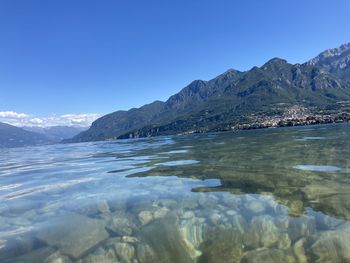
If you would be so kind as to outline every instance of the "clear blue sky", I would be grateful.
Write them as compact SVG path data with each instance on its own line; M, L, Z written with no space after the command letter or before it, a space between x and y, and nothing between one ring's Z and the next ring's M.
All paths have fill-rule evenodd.
M350 40L350 0L321 1L317 0L248 0L234 1L178 0L174 1L158 0L100 0L41 0L0 0L0 111L13 111L39 115L75 113L107 113L121 109L126 109L156 100L164 100L178 91L194 79L209 79L231 68L246 70L256 65L260 66L272 57L282 57L293 63L304 62L325 49L335 47Z

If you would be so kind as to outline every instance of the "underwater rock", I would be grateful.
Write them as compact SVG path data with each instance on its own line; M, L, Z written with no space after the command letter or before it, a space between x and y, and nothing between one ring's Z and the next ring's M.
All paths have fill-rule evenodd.
M310 200L318 200L318 203L313 204L312 207L315 207L320 211L326 214L334 216L348 220L350 220L350 202L348 201L350 196L350 188L348 184L328 180L327 183L315 183L305 186L302 190L306 196Z
M324 231L319 237L315 243L310 247L309 251L314 257L314 262L350 262L350 223L346 223L335 230L329 231Z
M291 218L289 219L288 232L289 236L293 242L294 241L301 239L299 238L307 237L311 235L315 232L315 218L310 216L300 216L302 217Z
M105 200L101 200L103 201L98 202L97 207L97 209L100 213L105 214L110 213L110 209L107 201Z
M317 213L315 217L317 229L327 230L331 230L334 229L344 223L344 221L342 220L337 219L321 213Z
M31 252L32 250L35 246L35 242L34 238L30 235L24 235L22 236L18 236L14 238L7 240L0 240L0 262L4 259L6 258L15 257Z
M116 212L110 215L112 216L107 221L106 228L113 233L118 235L121 236L126 235L128 236L132 234L134 229L136 228L136 226L133 222L132 218L125 213L123 212Z
M44 263L70 263L72 262L68 257L63 255L58 251L54 253L48 257L42 262Z
M153 216L151 212L149 211L143 211L138 214L138 218L142 225L145 225L149 223L153 220Z
M180 202L179 204L182 209L195 209L197 208L199 204L198 204L197 200L193 199L195 198L189 197L184 197Z
M307 258L305 254L305 251L304 246L306 242L306 240L307 239L303 238L294 243L293 250L294 254L298 261L298 263L307 263Z
M252 200L245 204L245 208L252 213L256 214L261 213L265 211L265 206L263 202L256 200Z
M76 263L119 263L118 259L117 259L114 251L112 250L114 249L104 249L100 247L98 249L84 258L82 259L77 261Z
M234 216L238 214L235 210L227 210L226 213L226 215L230 216Z
M113 248L118 258L121 263L131 263L135 257L135 255L136 255L134 246L128 243L123 243L119 242L121 243L115 243L113 246Z
M201 243L203 242L205 233L205 228L208 226L196 219L191 219L193 220L186 220L181 222L179 228L180 234L186 245L189 249L192 258L196 258L201 255L201 253L198 249Z
M231 223L230 229L235 232L240 234L241 235L242 235L247 231L248 225L245 219L240 215L234 215L230 221Z
M124 236L120 239L124 242L127 243L132 243L132 244L140 242L140 240L138 238L130 236Z
M121 194L113 197L113 199L108 200L108 202L109 208L111 212L124 211L126 210L127 202L129 197L127 196L129 195L121 195Z
M222 198L222 202L228 207L233 209L237 209L241 204L241 199L236 196L232 194L225 194Z
M291 216L300 216L304 214L304 205L302 201L300 200L294 200L288 203L290 204L286 205L289 207L288 214Z
M290 217L289 216L285 216L284 215L276 217L274 221L275 221L275 225L279 228L284 230L288 230L290 221Z
M136 245L136 252L139 262L144 263L151 263L156 262L157 259L156 258L155 253L149 245L143 243Z
M178 205L176 201L171 199L161 199L159 203L161 203L159 204L170 209L174 209Z
M37 235L38 239L46 243L50 246L59 248L62 253L73 258L78 258L90 249L98 244L102 241L108 238L108 234L105 229L105 225L103 221L89 218L75 213L70 213L54 218L51 223L50 227L41 229Z
M56 252L56 249L55 249L51 247L43 247L38 249L32 250L32 251L14 259L8 262L13 262L28 263L39 262L43 262ZM69 263L69 261L67 262L62 261L65 263Z
M210 218L209 216L210 222L214 225L215 225L219 224L222 219L222 217L219 213L215 213L211 215L210 214Z
M195 217L195 215L193 211L188 211L184 212L181 216L181 218L186 219L190 219Z
M203 242L200 248L203 253L198 259L197 263L215 263L219 262L228 263L239 263L243 255L242 234L238 231L231 228L226 229L215 229L210 238Z
M291 241L287 233L281 233L279 236L277 243L277 247L281 249L288 249L291 245Z
M198 199L198 203L200 207L205 208L216 208L218 203L218 201L216 197L212 195L211 196L201 195Z
M171 210L166 207L162 207L158 209L153 213L153 218L155 219L159 219L165 217L170 211Z
M148 244L152 251L154 252L152 256L152 261L143 261L139 258L139 262L152 263L171 263L175 262L180 263L193 263L194 259L191 257L197 253L192 251L193 247L189 247L187 243L184 241L180 232L178 222L176 216L171 214L160 220L155 220L151 223L146 225L142 227L140 235L143 241Z
M246 253L242 260L242 263L270 263L286 263L284 254L282 250L276 249L259 249L251 251L250 251Z
M244 235L244 244L247 246L252 248L267 247L274 245L278 241L279 237L279 231L274 222L273 217L266 215L261 216L257 216L253 218L248 229Z

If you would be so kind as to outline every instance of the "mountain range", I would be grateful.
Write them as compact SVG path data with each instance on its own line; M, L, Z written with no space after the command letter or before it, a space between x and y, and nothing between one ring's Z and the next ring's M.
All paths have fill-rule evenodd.
M36 133L41 134L47 137L50 141L58 143L65 139L71 138L83 131L87 130L87 127L69 126L56 126L44 127L30 126L26 126L22 129Z
M104 116L92 123L91 128L64 142L79 142L153 136L175 134L239 129L243 127L263 127L339 121L349 120L350 107L350 44L344 44L338 48L326 50L316 57L302 64L293 65L282 59L278 58L272 59L262 66L253 68L244 72L231 69L209 81L195 80L187 86L164 102L158 101L126 111L117 111Z
M79 127L60 126L46 127L17 127L4 123L0 123L0 148L19 147L25 146L40 145L58 143L63 140L73 137L81 132L87 128Z

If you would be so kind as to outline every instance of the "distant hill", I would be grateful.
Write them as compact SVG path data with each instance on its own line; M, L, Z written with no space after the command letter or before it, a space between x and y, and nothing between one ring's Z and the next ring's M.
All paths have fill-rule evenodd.
M151 136L195 132L201 132L234 129L246 125L269 126L280 125L291 120L295 123L313 121L313 122L338 120L338 113L349 112L350 90L350 85L347 81L349 76L342 64L335 63L336 59L347 55L348 45L343 45L334 55L333 64L322 62L324 56L306 63L293 65L282 59L276 58L269 61L261 67L253 67L250 71L242 72L232 69L209 81L196 80L171 97L165 102L157 101L137 109L132 109L128 111L118 111L104 116L94 122L89 130L82 132L68 142L77 142ZM333 65L345 71L334 70L326 65Z
M15 147L27 146L34 145L38 145L52 143L52 141L44 135L24 130L24 129L13 126L8 124L2 123L0 123L0 148Z
M59 142L65 139L67 139L71 138L75 136L81 132L87 130L88 128L89 127L84 127L64 126L54 126L50 127L23 127L23 129L29 131L41 134L45 136L51 140L49 141L58 142Z

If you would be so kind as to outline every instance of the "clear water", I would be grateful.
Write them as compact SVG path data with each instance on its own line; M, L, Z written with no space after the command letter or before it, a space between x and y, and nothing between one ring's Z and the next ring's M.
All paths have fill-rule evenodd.
M350 262L350 124L256 130L226 133L164 137L147 139L46 146L0 150L0 262L153 262Z

